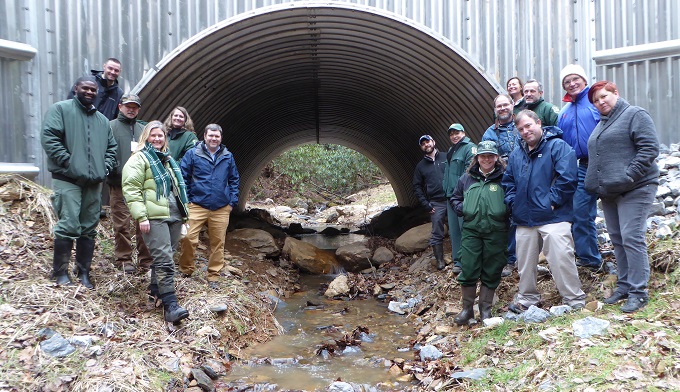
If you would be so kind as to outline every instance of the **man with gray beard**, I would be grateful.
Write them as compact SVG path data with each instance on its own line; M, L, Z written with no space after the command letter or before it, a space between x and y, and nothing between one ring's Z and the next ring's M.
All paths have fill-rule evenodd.
M494 100L494 111L496 118L496 122L486 130L482 138L482 141L490 140L495 142L498 147L498 155L507 163L509 155L518 146L521 139L519 134L515 126L513 111L514 103L511 97L507 94L500 94ZM508 248L508 261L502 272L502 276L509 276L516 265L515 246L515 234L516 226L511 218L510 226L508 233L509 237Z

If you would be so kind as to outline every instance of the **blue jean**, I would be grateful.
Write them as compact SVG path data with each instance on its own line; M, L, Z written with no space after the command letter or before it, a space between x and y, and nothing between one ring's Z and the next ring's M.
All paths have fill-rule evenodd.
M572 227L572 231L576 256L580 261L580 265L585 265L599 267L602 262L598 247L595 220L597 212L597 196L586 191L584 184L587 168L587 164L579 164L578 169L578 186L573 198L574 220Z
M430 203L433 207L435 211L431 216L432 226L432 230L430 239L429 244L430 246L441 244L443 241L445 233L445 223L447 219L447 207L448 203L445 201L430 201Z
M454 261L454 265L460 264L460 256L459 251L461 246L462 236L462 227L463 219L457 215L449 203L447 203L447 210L448 222L449 234L452 247L452 260Z
M515 264L517 260L516 253L516 238L515 238L517 226L515 222L510 217L510 223L508 233L508 245L507 260L507 264Z
M608 232L614 248L618 272L617 291L623 294L627 293L631 297L647 298L647 286L650 274L650 270L645 237L647 216L655 198L658 185L647 185L640 188L627 192L613 199L602 199L602 205Z

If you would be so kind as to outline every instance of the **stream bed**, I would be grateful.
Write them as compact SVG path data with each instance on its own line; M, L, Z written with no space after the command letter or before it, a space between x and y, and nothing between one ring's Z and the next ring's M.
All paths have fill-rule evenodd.
M270 341L233 354L240 359L234 363L225 380L234 386L253 386L253 390L272 390L289 389L310 391L325 390L334 381L340 379L345 382L365 386L366 390L392 390L400 384L389 372L389 366L385 363L396 358L411 359L414 354L408 342L416 333L405 317L389 313L386 305L373 299L347 301L326 299L319 291L320 285L331 281L332 276L320 276L302 275L300 283L303 290L284 300L285 304L280 304L275 316L286 332ZM354 336L353 344L344 346L348 336ZM277 389L266 389L261 386L274 384ZM368 333L358 331L359 327L368 329Z

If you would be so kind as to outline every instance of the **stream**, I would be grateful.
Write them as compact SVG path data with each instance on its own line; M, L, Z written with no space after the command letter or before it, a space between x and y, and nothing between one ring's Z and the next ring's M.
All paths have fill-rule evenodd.
M373 299L345 301L326 299L319 291L320 284L332 281L332 276L302 275L300 282L302 290L285 300L285 305L281 304L275 314L278 321L285 328L285 334L274 338L268 342L233 354L242 359L235 362L225 380L234 386L253 386L253 390L266 390L262 386L277 384L277 390L290 389L311 391L324 390L334 381L340 379L346 382L367 386L367 390L392 390L400 383L389 373L385 361L397 358L410 359L414 354L408 343L416 333L405 317L389 313L386 305ZM345 334L351 334L359 326L368 328L368 333L358 333L360 344L343 348L333 345L336 340L341 340ZM330 349L322 349L324 343L333 344ZM336 351L331 353L334 346Z

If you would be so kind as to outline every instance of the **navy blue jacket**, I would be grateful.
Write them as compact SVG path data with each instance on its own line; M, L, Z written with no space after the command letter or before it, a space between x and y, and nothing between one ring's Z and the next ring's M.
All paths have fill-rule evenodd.
M239 194L240 177L232 154L222 144L215 155L215 159L213 160L204 142L200 142L188 151L182 159L180 166L182 174L186 184L189 202L194 203L203 208L213 211L228 205L234 207L238 204Z
M511 154L502 182L505 193L505 202L512 213L512 218L517 225L532 227L561 222L573 222L573 197L577 187L578 175L576 156L574 150L561 138L561 130L556 127L544 127L543 136L534 150L529 151L527 144L523 141Z

